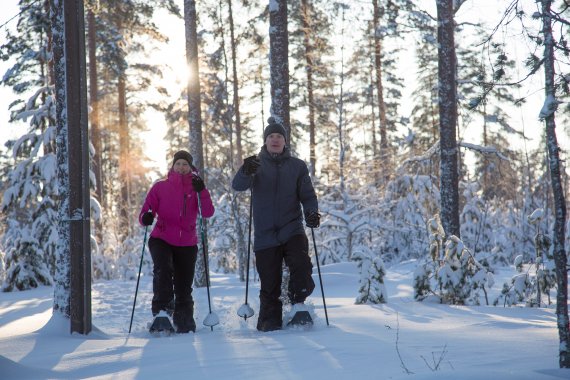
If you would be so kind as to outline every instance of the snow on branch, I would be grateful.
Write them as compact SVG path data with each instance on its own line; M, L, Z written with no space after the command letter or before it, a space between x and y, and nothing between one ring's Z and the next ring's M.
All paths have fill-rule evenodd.
M403 165L412 164L410 163L423 162L430 161L434 155L438 153L440 144L439 140L438 140L423 154L419 156L415 156L407 159L403 162Z
M544 120L554 114L558 107L559 103L555 97L553 95L549 94L546 98L538 117L540 121L541 120Z
M484 155L494 155L503 160L508 161L510 160L504 155L496 148L492 146L484 146L458 141L458 146L472 150ZM403 165L407 165L413 163L430 161L435 154L439 153L439 148L440 144L438 140L434 145L427 150L423 155L413 157L406 159L403 163Z
M461 147L473 150L474 151L478 152L484 155L494 155L498 157L498 158L506 161L510 161L508 157L505 156L496 148L492 146L482 146L474 144L464 142L460 142L457 144Z

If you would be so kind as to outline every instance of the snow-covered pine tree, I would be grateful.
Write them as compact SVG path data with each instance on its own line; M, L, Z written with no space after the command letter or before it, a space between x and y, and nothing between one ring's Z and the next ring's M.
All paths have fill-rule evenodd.
M320 197L319 202L319 207L323 217L321 221L321 227L316 232L320 238L322 249L321 263L330 262L337 262L345 260L351 261L356 247L362 244L364 240L367 240L369 233L376 233L370 229L369 218L371 210L362 199L353 194L346 189L342 192L331 189L330 193Z
M38 240L32 235L31 230L28 226L24 226L19 231L13 243L9 247L5 254L5 262L6 268L5 280L2 286L2 290L8 292L15 290L26 290L37 287L41 285L51 285L53 281L49 268L45 260L45 255Z
M493 278L492 273L487 271L475 258L471 252L466 248L460 239L452 235L447 240L445 250L445 257L443 263L438 269L436 277L438 282L439 289L441 289L441 298L444 303L460 305L467 304L480 304L479 291L483 291L486 298L486 286L490 288L493 284Z
M360 275L358 295L355 302L357 304L363 304L368 303L375 304L386 303L388 298L387 290L384 283L384 279L386 272L383 261L378 255L375 255L370 251L355 253L355 260L357 261Z
M466 248L461 240L453 235L449 236L445 242L445 246L443 256L441 256L441 245L444 240L443 228L437 218L433 218L428 225L430 232L430 251L431 261L429 260L423 265L419 265L414 274L414 283L415 299L420 300L427 298L429 294L433 294L443 303L463 305L464 304L477 304L481 302L480 291L484 293L486 302L488 302L486 289L491 287L494 283L493 274L477 261L474 255Z
M518 273L511 278L510 283L504 283L500 295L495 299L493 303L495 306L501 303L505 306L511 306L515 305L520 302L524 302L527 297L528 291L532 285L530 281L527 273Z
M460 215L461 227L461 239L467 245L471 247L474 254L484 263L489 264L494 241L492 219L492 211L489 202L485 202L481 196L480 186L477 182L465 183L460 184L463 189L464 206Z
M437 214L427 222L427 227L429 238L429 258L425 258L422 264L418 264L415 268L413 278L414 298L419 301L423 301L431 295L435 295L435 290L432 285L433 279L443 255L443 250L445 235L443 228L439 219L439 215Z
M51 33L49 15L45 12L44 4L36 1L22 1L19 6L27 11L20 13L15 34L7 33L7 41L0 49L7 54L2 54L1 59L15 61L2 77L1 84L9 86L20 98L10 104L10 121L27 121L29 126L27 132L16 140L7 143L12 152L11 162L1 206L3 212L8 214L11 220L5 232L10 238L4 240L7 277L3 289L19 289L41 285L50 285L55 271L55 256L57 237L56 209L57 193L55 146L55 107L53 101L53 78L48 75L51 71L49 66L48 37Z
M245 281L246 259L247 249L248 219L249 209L247 206L247 202L243 202L243 198L240 200L244 207L236 209L240 204L237 199L241 194L231 190L228 185L225 193L220 197L216 203L216 213L209 220L210 252L210 257L209 262L211 270L223 273L237 273L242 281ZM239 240L241 239L244 245L239 251L243 251L243 263L239 260L237 256ZM243 264L243 268L238 269L239 263ZM250 247L250 260L253 253ZM226 183L230 184L232 179L228 179ZM239 224L240 230L235 229ZM250 272L253 267L250 264ZM246 192L248 196L250 192Z
M535 280L536 284L536 305L540 307L544 303L550 306L550 291L556 287L556 279L555 266L553 254L553 247L551 238L543 233L541 228L540 223L544 216L544 212L542 209L538 209L528 216L529 224L535 225L536 233L534 238L536 255L535 259L536 271L536 276ZM541 294L543 294L548 298L548 303L541 299Z
M426 226L429 216L438 213L439 192L434 178L427 175L414 175L400 174L387 184L383 203L387 206L382 208L381 216L384 221L383 228L387 230L386 236L381 248L382 256L385 262L400 261L425 257L429 237L426 230Z
M536 232L534 237L535 247L535 257L531 260L525 261L525 255L519 255L515 258L514 265L516 269L519 273L511 278L510 282L504 284L501 293L494 302L494 304L502 303L509 306L519 303L523 303L527 306L531 307L551 304L550 295L551 290L555 288L556 284L555 264L553 258L553 247L550 237L542 233L541 223L545 216L544 209L538 208L528 215L528 222L535 227ZM547 299L542 299L543 295Z

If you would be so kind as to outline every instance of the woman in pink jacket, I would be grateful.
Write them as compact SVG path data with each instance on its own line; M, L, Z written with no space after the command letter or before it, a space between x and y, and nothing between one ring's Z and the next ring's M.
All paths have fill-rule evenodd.
M140 211L139 220L143 226L151 226L156 216L156 223L149 238L148 245L153 261L153 288L152 311L153 317L163 310L173 317L173 323L177 333L195 332L196 326L193 316L193 307L192 288L198 249L198 239L196 229L196 224L198 213L198 196L200 196L202 216L206 218L214 215L214 209L210 195L192 163L192 156L187 151L181 150L174 155L173 164L166 178L155 183L151 188Z

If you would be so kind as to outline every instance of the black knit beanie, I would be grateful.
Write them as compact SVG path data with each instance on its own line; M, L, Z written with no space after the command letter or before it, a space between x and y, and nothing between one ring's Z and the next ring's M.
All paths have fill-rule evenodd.
M193 160L193 158L190 153L184 150L180 150L174 154L173 163L172 162L173 167L175 162L176 163L177 160L182 159L186 160L192 168Z
M275 117L269 117L268 120L268 126L265 128L263 138L264 136L264 142L266 141L267 137L268 136L273 133L278 133L282 135L285 139L286 140L287 139L287 135L284 127L273 118Z

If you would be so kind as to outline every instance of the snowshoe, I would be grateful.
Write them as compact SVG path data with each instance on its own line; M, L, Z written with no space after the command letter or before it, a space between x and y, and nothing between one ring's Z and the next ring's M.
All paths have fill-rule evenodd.
M174 333L175 331L174 327L170 319L166 313L160 312L154 319L148 331L152 334L164 334L169 335Z
M296 312L291 319L287 324L287 326L301 326L308 327L313 325L313 321L311 316L309 312L305 310L301 310Z

